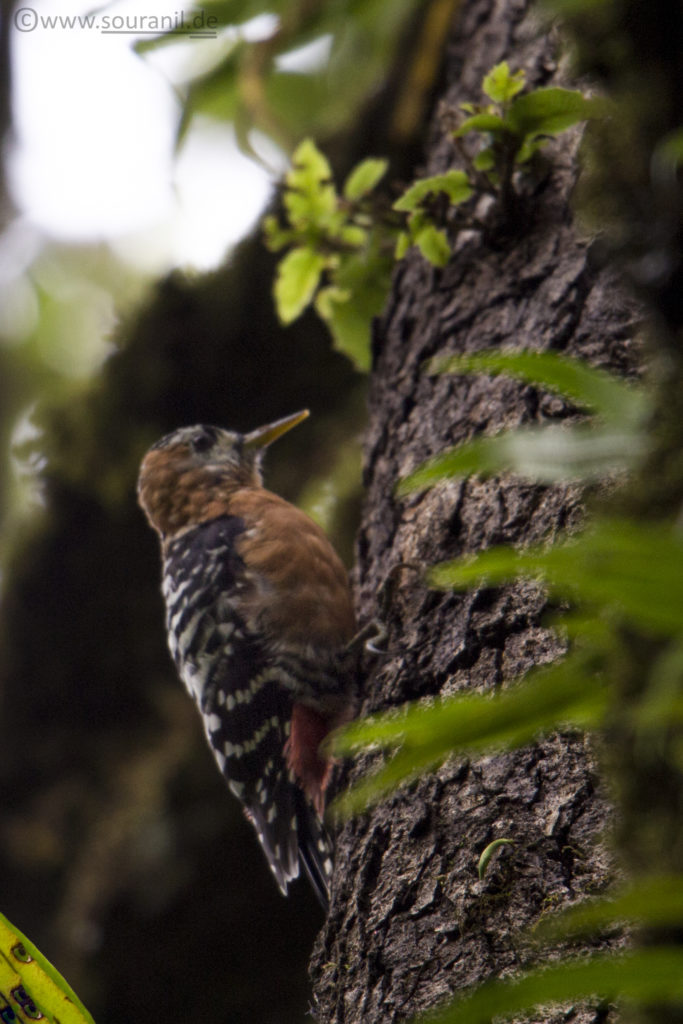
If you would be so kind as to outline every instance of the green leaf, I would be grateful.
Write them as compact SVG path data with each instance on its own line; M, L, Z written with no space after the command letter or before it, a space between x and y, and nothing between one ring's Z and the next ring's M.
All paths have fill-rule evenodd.
M601 614L610 614L615 622L626 622L654 636L680 637L683 629L683 540L673 527L635 523L627 519L600 518L581 535L549 549L536 547L520 552L507 548L492 548L469 560L444 563L431 569L427 576L431 585L439 588L463 590L473 586L493 586L521 576L540 578L554 595L578 598L601 609Z
M427 460L397 484L396 492L399 497L434 486L439 483L457 476L467 476L476 473L485 476L498 472L503 464L501 455L497 451L497 442L506 435L492 438L478 438L466 444L446 450Z
M636 742L647 745L652 743L653 733L671 725L683 721L683 694L681 684L683 677L683 639L666 646L655 660L650 672L648 682L640 700L634 703L631 711Z
M321 318L325 320L331 320L334 316L336 312L335 306L340 303L347 303L352 297L352 292L348 289L343 289L334 285L330 285L319 290L316 296L314 304L316 311Z
M616 927L622 927L625 922L652 927L681 927L683 923L683 875L657 876L642 879L616 893L612 897L582 902L565 910L542 919L533 930L534 939L545 942L593 933Z
M24 1020L24 1014L16 1015L20 1005L24 1005L26 1017L31 1019L41 1017L51 1024L58 1020L63 1024L94 1024L93 1019L66 981L30 940L0 913L0 989L6 993L12 992L13 999L17 1001L17 993L21 987L25 992L27 1001L17 1005L14 1015L5 1020Z
M514 845L514 841L506 838L499 838L488 844L482 852L478 862L478 876L481 881L484 878L491 859L496 850L505 845Z
M511 105L508 116L508 121L513 131L522 136L538 134L556 134L565 130L577 122L597 116L601 109L596 102L586 98L578 91L567 90L555 87L536 90L518 98Z
M380 255L376 248L371 247L344 257L334 274L334 286L343 292L351 295L351 301L337 301L330 295L329 316L325 317L336 347L348 357L360 371L367 372L370 366L370 336L372 319L381 313L388 291L392 261L390 257Z
M495 66L483 79L482 87L487 96L497 104L504 104L523 89L526 76L523 69L518 70L514 74L510 74L509 64L504 61Z
M530 742L540 733L568 723L583 727L599 721L605 708L606 693L595 673L597 655L594 648L578 648L562 661L534 670L524 681L494 695L461 694L426 706L422 703L408 704L399 711L355 721L332 737L332 750L338 754L352 754L368 748L397 749L390 760L374 775L367 777L335 802L335 810L344 816L360 812L404 783L437 766L451 755L514 748Z
M292 166L286 175L286 182L289 187L305 192L314 192L321 183L330 181L332 177L331 167L327 159L311 139L307 138L298 145L292 156Z
M491 981L462 996L439 1011L421 1018L422 1024L489 1024L494 1017L508 1018L547 1003L572 1002L593 996L609 999L621 998L639 1002L661 1005L680 1004L683 1000L683 951L678 947L651 947L620 954L611 953L576 962L562 963L528 972L517 978Z
M265 244L270 251L278 251L288 245L292 244L297 237L296 233L290 229L282 227L276 217L272 215L267 215L262 220L262 227L264 235Z
M432 265L442 268L448 264L451 256L451 248L445 233L432 225L426 225L413 238L414 244L418 246L423 255Z
M466 119L453 134L455 138L461 137L473 131L486 132L490 132L494 134L501 134L509 130L507 123L500 115L492 113L478 113Z
M370 368L370 321L356 306L354 301L344 303L338 303L331 305L329 315L325 318L333 339L334 347L346 356L360 372L367 373Z
M310 248L302 246L291 250L279 263L274 288L274 294L278 315L283 324L289 324L299 316L312 299L326 264L326 257Z
M328 183L320 186L317 190L304 192L289 189L284 193L283 202L290 224L296 229L300 236L312 231L324 234L338 230L343 219L338 213L337 198L334 186Z
M495 155L492 147L486 147L479 152L473 160L473 164L476 169L480 171L490 171L495 165Z
M322 232L333 233L339 230L344 222L344 217L339 211L336 191L331 181L331 168L326 158L310 139L306 139L298 146L293 155L293 165L287 173L285 179L287 187L284 194L283 201L290 223L301 231L315 229Z
M376 158L367 158L358 164L351 172L345 182L343 189L344 197L350 201L356 201L374 189L386 172L388 167L388 160Z
M515 162L518 164L523 164L529 161L535 153L539 151L547 144L548 140L546 137L527 137L515 154Z
M355 224L343 224L338 232L338 236L341 242L348 246L355 248L360 248L367 243L369 234L367 230Z
M417 210L424 201L431 196L441 193L445 193L453 204L458 204L468 199L473 193L466 172L459 170L453 170L443 174L421 179L416 182L394 203L393 208L400 212L411 212Z
M608 422L617 425L631 425L640 423L648 410L648 404L643 391L609 373L592 367L580 360L567 358L551 352L542 353L526 351L515 352L491 350L469 355L460 355L430 361L429 368L430 373L488 373L493 375L501 373L541 386L570 398L576 405L597 413Z
M610 429L587 425L572 427L552 425L545 427L522 428L491 437L481 437L441 453L428 460L399 482L395 493L402 495L428 488L448 479L475 474L488 477L508 470L529 479L547 483L567 480L586 480L600 478L611 472L630 468L644 453L644 438L636 431Z
M410 236L405 230L399 233L397 238L394 256L396 260L403 259L405 256L412 243Z
M334 262L328 257L325 263L329 286L320 291L315 309L325 321L331 333L335 346L349 358L360 371L368 371L370 364L370 334L372 319L382 311L388 290L393 263L392 255L384 249L382 234L368 231L366 235L366 244L352 252L345 252L335 255Z

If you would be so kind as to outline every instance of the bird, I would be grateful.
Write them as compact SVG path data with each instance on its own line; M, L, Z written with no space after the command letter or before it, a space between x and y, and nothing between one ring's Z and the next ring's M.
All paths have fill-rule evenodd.
M204 424L178 428L155 443L142 459L138 482L138 501L160 541L168 644L179 676L199 708L206 737L219 768L254 827L279 888L286 896L289 883L304 869L323 908L328 908L334 849L323 819L332 761L319 746L331 730L353 717L356 668L351 653L356 621L347 571L323 530L300 509L263 487L262 460L269 445L310 415L306 409L244 434Z

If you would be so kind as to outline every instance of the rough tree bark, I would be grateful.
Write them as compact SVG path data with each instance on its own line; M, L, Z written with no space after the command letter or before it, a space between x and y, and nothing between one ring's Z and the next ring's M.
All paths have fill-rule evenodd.
M503 378L426 376L422 363L431 355L503 346L562 351L620 371L632 367L636 308L626 300L612 274L594 264L590 241L577 229L570 201L577 174L577 132L554 147L550 172L538 185L520 226L508 234L471 235L459 242L449 267L438 272L413 252L397 270L388 307L377 327L365 456L365 508L358 542L357 595L362 621L378 615L376 595L391 568L401 561L430 564L500 543L527 544L576 527L582 518L581 494L572 486L540 487L511 477L455 482L401 502L392 494L395 481L428 455L480 433L571 416L564 402ZM340 830L332 910L312 956L317 1024L371 1024L405 1020L465 986L521 967L529 955L519 933L548 909L604 889L614 870L601 840L610 815L588 743L578 734L555 735L521 751L473 760L456 760ZM542 622L547 600L532 583L454 596L427 590L406 571L388 613L390 654L368 669L361 714L394 706L406 700L473 689L486 692L505 685L531 666L557 658L561 645ZM523 0L466 0L455 24L447 56L449 84L434 119L425 171L436 174L456 164L447 129L461 101L479 101L482 76L500 59L525 69L531 86L560 82L555 38L535 20ZM496 837L512 838L481 883L475 869L480 851ZM610 1018L606 1007L578 1006L570 1019L585 1024ZM360 777L373 762L364 757L345 772L343 784ZM567 1020L563 1010L535 1014L534 1021Z

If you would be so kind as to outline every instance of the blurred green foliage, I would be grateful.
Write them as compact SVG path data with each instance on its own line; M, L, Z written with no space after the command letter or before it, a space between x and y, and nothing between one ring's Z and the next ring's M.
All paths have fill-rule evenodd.
M662 947L609 955L597 955L586 961L567 962L524 973L519 978L489 981L471 993L463 994L446 1009L422 1018L425 1024L489 1024L494 1019L504 1019L516 1014L528 1012L530 1008L555 1003L573 1003L602 993L604 1005L616 998L633 1003L657 1003L665 1013L669 1004L683 1000L683 951L675 947Z
M181 141L196 116L234 122L244 148L254 153L250 134L253 128L267 135L289 154L305 134L322 140L347 128L361 106L383 83L409 17L426 4L421 0L355 0L345 3L330 3L325 0L276 0L270 3L259 0L207 0L202 9L217 28L224 45L220 58L215 58L215 46L206 51L207 63L181 86L183 113L177 138ZM178 42L174 31L135 44L140 54Z
M482 437L438 454L399 482L397 492L402 495L430 486L444 478L471 473L487 475L510 470L527 477L545 482L573 479L585 480L628 469L644 454L646 435L643 428L651 403L644 391L576 360L570 360L552 353L494 351L432 360L431 372L468 372L503 373L567 396L579 407L594 413L597 418L590 423L521 429L491 437Z

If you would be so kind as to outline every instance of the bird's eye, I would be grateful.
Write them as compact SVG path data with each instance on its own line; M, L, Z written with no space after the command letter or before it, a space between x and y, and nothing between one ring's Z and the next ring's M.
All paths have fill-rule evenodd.
M192 440L192 447L196 453L203 453L208 451L214 444L214 439L207 433L203 433Z

